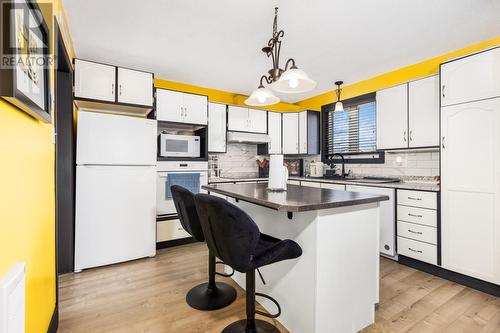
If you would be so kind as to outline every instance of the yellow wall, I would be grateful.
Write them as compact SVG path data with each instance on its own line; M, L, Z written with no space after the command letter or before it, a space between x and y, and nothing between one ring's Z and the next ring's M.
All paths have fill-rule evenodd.
M55 307L56 298L55 249L55 190L54 179L55 147L51 141L52 125L38 121L3 100L0 100L0 262L0 278L17 262L22 261L26 262L26 333L46 333ZM43 13L50 30L52 31L53 15L63 9L58 0L54 0L53 13Z
M248 96L238 94L219 90L201 87L177 82L160 79L155 79L155 87L160 88L174 90L203 95L207 95L210 102L215 102L236 105L245 106L244 101ZM287 112L297 111L300 109L297 105L285 103L279 103L261 109L274 111Z
M440 64L450 59L476 52L487 48L500 45L500 36L493 39L472 45L416 64L399 69L347 86L343 87L342 95L342 99L346 99L377 91L378 90L396 85L414 79L438 73ZM322 105L328 104L336 101L335 89L326 93L298 102L297 105L302 109L321 110Z

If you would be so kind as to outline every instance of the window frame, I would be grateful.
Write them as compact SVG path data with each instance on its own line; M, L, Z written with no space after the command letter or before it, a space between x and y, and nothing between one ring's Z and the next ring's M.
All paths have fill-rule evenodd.
M332 154L328 154L329 148L328 142L329 136L328 121L329 113L334 110L336 101L329 104L323 105L321 109L322 113L322 129L321 134L322 138L321 142L322 146L322 152L321 156L324 163L333 163L337 164L343 162L339 157L331 160L329 158ZM343 153L346 164L381 164L385 163L385 151L377 149L372 152L357 152ZM344 108L365 103L376 102L376 92L367 94L348 99L343 101ZM356 156L362 156L364 155L372 155L372 158L354 158ZM349 158L351 155L353 158Z

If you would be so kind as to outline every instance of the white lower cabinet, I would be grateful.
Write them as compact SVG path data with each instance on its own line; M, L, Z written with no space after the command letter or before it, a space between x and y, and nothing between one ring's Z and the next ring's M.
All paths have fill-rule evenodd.
M437 244L437 235L436 228L417 224L399 221L397 223L398 236L399 236L416 240L423 242L429 243L435 245Z
M157 242L161 242L187 238L191 237L191 235L185 231L180 222L180 220L176 219L175 220L159 221L157 223Z
M312 187L319 188L321 187L321 183L317 182L310 182L306 181L302 181L300 182L301 186Z
M300 187L300 181L294 180L289 180L288 179L287 184L292 185L299 185Z
M345 191L346 187L345 185L341 184L325 183L321 183L321 188L331 189Z
M413 258L418 260L432 264L437 265L437 246L423 242L410 239L403 237L398 236L397 240L398 242L398 254Z

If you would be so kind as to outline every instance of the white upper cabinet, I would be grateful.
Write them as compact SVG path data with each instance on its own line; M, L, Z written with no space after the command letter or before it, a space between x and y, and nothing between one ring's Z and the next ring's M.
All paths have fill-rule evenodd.
M228 131L240 131L245 132L248 130L249 126L248 108L236 106L231 106L231 104L228 108Z
M163 121L205 125L207 124L207 115L208 101L206 96L196 95L162 89L157 89L157 119Z
M208 118L208 152L226 152L226 105L221 104L209 103Z
M185 123L206 125L207 123L208 99L207 96L190 94L183 94L184 102L184 111L185 117L184 121Z
M377 149L389 149L408 148L408 83L378 91L376 95L377 117Z
M308 127L308 120L307 111L299 112L299 154L307 154L308 142L308 135L307 131Z
M439 76L432 76L418 80L409 82L408 90L409 88L408 96L409 100L408 107L409 135L409 139L408 143L410 148L435 146L439 145Z
M108 65L77 59L75 59L75 98L82 98L110 102L115 102L116 98L116 67Z
M268 145L268 150L269 154L282 154L282 123L281 125L282 120L281 113L273 112L268 112L268 134L272 140Z
M500 96L500 48L496 48L454 61L449 62L441 65L441 106L445 106Z
M249 132L260 133L267 133L267 112L265 111L259 110L249 109L249 118L250 122L249 123L250 125Z
M500 285L500 98L495 98L450 106L441 108L441 132L442 138L441 161L441 228L442 266L447 269ZM463 171L470 163L470 152L474 152L474 176L468 178Z
M153 107L153 74L145 72L138 71L122 68L118 68L118 102L123 103L148 106Z
M282 139L283 154L298 154L299 150L299 117L298 113L282 113L282 121L283 141Z
M234 106L228 106L228 131L236 131L258 133L267 133L267 112L265 111L250 109L244 107Z

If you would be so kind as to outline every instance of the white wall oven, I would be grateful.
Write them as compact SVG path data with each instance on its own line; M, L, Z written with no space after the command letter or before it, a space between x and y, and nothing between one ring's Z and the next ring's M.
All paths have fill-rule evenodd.
M175 217L177 214L173 200L171 196L170 187L174 185L180 185L195 193L205 193L206 191L202 190L201 186L208 184L208 162L196 161L177 162L165 161L158 161L157 168L157 184L156 188L157 194L157 217Z

